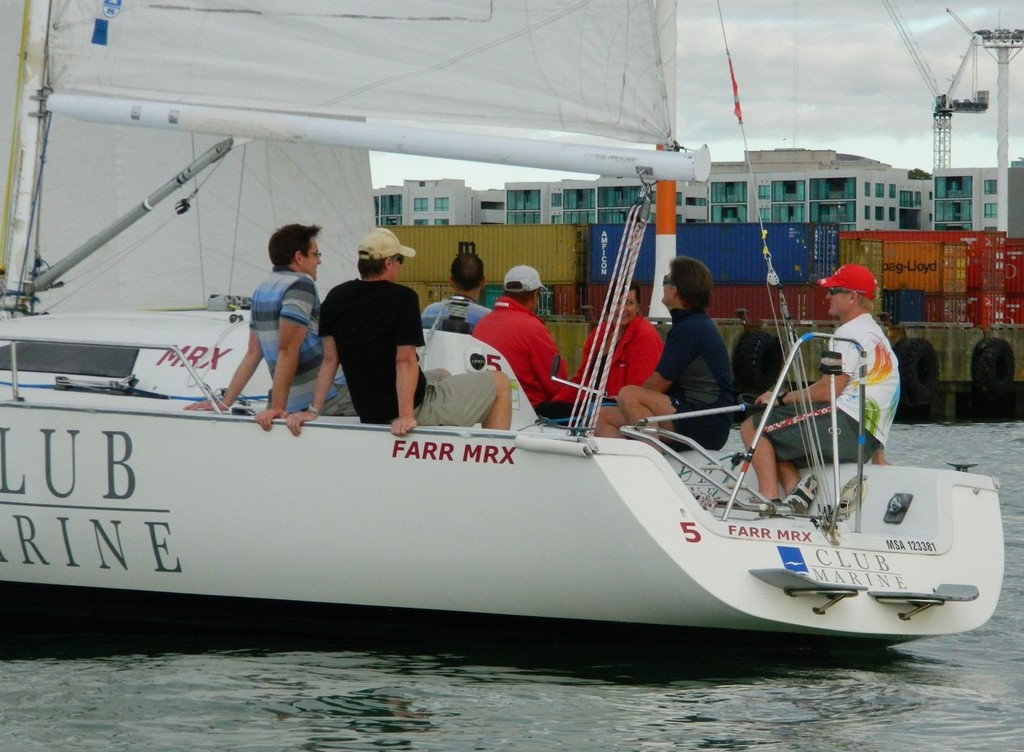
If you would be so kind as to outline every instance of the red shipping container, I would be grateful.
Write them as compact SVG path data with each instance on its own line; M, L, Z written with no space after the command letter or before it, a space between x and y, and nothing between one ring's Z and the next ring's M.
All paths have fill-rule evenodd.
M732 285L716 284L713 289L708 314L714 318L736 318L738 309L746 309L746 320L752 323L757 323L764 320L778 319L782 317L777 294L774 290L770 293L764 285ZM825 290L816 285L787 285L782 288L791 320L797 321L818 320L830 320Z
M995 324L1003 324L1008 323L1006 319L1006 294L1002 291L973 291L968 294L967 303L968 320L975 326L986 329Z
M560 284L556 285L552 285L552 314L558 316L575 316L580 315L580 304L582 289L583 286L578 284Z
M967 302L967 294L950 295L941 293L926 293L925 298L925 321L937 323L968 323Z
M1005 323L1014 324L1024 324L1024 294L1020 293L1006 293L1005 318Z
M1024 293L1024 238L1007 239L1004 264L1005 292L1009 294L1019 294Z

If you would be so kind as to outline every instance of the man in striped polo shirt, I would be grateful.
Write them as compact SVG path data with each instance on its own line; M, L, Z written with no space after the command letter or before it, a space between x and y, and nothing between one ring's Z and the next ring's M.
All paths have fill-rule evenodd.
M316 380L323 357L323 346L318 335L320 300L315 281L321 259L316 238L321 228L316 225L289 224L276 230L269 240L268 248L273 270L253 293L248 348L234 374L223 399L222 407L230 406L240 395L262 360L266 362L272 377L271 404L255 416L263 430L271 430L273 419L286 417L288 413L306 410L311 404ZM347 387L336 381L318 415L355 415ZM197 403L187 409L209 408L207 403Z

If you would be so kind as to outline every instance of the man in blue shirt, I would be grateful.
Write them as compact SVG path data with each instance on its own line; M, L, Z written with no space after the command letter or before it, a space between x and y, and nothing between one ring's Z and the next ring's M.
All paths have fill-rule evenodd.
M482 317L490 313L490 309L478 303L480 292L485 283L484 268L483 261L474 253L464 252L456 255L450 267L450 284L454 292L453 296L428 305L421 313L422 326L427 329L436 328L445 329L444 320L449 317L458 321L464 320L467 326L461 328L457 325L451 329L472 333L473 328Z
M713 286L709 269L699 260L687 257L678 257L672 260L669 274L663 279L663 301L670 312L673 325L667 336L663 354L655 370L642 386L624 386L617 395L617 407L601 408L595 432L597 436L620 437L619 428L649 417L732 406L734 399L728 351L717 329L705 312ZM718 450L726 443L732 421L730 413L693 418L680 418L662 426L693 439L707 449Z

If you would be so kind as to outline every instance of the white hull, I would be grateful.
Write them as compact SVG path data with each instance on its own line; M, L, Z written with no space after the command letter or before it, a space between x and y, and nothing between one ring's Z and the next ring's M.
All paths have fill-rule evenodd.
M1001 587L1003 549L998 494L990 478L960 472L871 466L860 532L852 532L853 520L839 521L839 543L832 543L810 517L761 517L751 512L702 509L674 461L639 440L597 440L588 456L553 428L500 432L478 429L422 428L399 440L385 428L339 419L315 421L296 439L282 425L263 433L249 417L185 412L177 401L42 389L22 389L19 403L0 390L0 580L8 583L174 594L308 603L642 625L760 631L895 641L971 630L985 623L995 609ZM812 582L865 587L816 614L828 597L819 593L792 597L750 572L794 568L793 557L802 558ZM886 602L878 593L929 594L942 584L974 586L979 597L930 607L904 621L913 604ZM459 335L442 335L444 348L429 355L455 371L483 344ZM887 503L895 492L913 493L913 504L901 524L883 522ZM33 327L54 327L57 317L2 322L0 336L24 336ZM226 354L217 372L204 375L215 388L228 380L234 365ZM42 381L39 374L23 373L19 382ZM853 466L841 468L843 482L854 473ZM513 424L524 425L525 408Z

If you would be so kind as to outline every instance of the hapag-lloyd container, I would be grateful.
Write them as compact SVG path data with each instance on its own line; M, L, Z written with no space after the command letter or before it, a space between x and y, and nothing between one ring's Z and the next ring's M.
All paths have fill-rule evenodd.
M772 266L784 284L803 284L832 273L838 265L838 231L836 225L797 223L766 223L767 239L762 243L760 224L752 223L688 223L676 227L676 255L696 257L709 267L715 284L758 284L764 282L767 272L763 249L766 241L772 260ZM610 283L623 230L623 225L591 225L588 246L587 283ZM649 225L642 242L634 278L642 283L657 282L668 269L654 269L655 239Z
M1007 273L1004 268L1006 243L1006 232L984 231L943 231L893 230L889 231L844 231L840 234L842 239L875 239L882 240L887 250L892 243L915 243L952 244L961 249L966 248L966 285L967 289L1003 290ZM941 274L937 287L932 280L931 287L920 287L921 279L899 279L903 272L924 272L915 264L911 269L904 266L902 270L892 267L883 270L883 277L891 279L892 283L883 280L884 286L895 289L914 288L938 291L942 290Z

